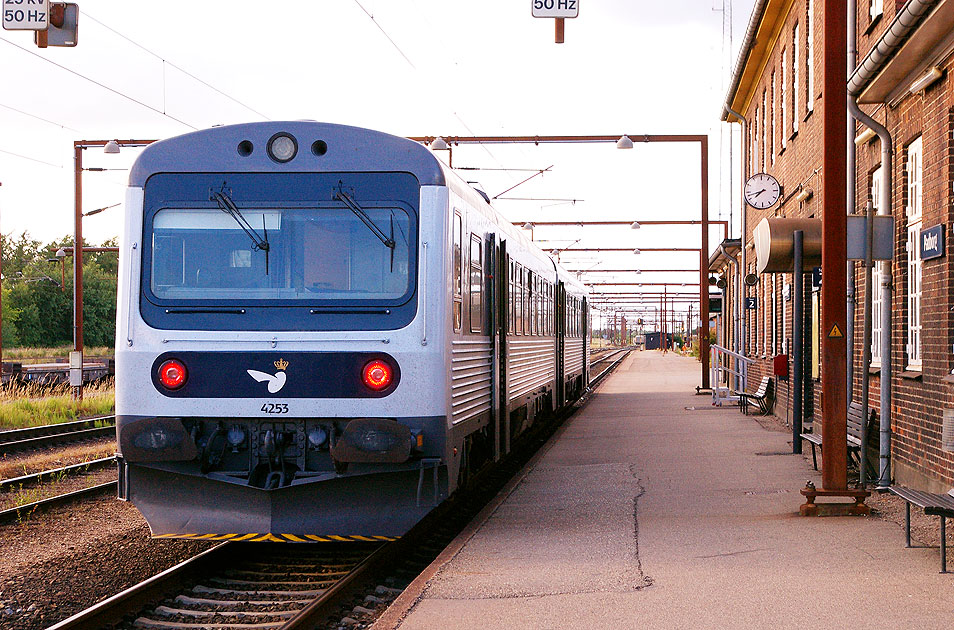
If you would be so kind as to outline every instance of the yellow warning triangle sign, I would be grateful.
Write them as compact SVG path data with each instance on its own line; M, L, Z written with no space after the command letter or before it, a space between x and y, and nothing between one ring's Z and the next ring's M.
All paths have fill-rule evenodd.
M844 337L844 335L836 323L834 323L828 335L829 338L840 338Z

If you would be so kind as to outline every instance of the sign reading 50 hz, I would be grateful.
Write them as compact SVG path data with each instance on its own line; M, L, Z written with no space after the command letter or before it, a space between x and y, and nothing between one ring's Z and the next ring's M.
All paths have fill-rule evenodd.
M49 0L3 0L3 28L7 30L46 30L49 26Z
M574 18L578 17L579 9L579 0L532 0L532 16L538 18Z

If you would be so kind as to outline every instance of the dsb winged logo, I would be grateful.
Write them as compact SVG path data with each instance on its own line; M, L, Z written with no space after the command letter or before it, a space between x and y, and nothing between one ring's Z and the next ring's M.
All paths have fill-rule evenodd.
M250 369L246 372L258 382L268 382L267 388L269 393L278 393L284 386L286 382L286 375L285 370L289 364L284 359L280 359L273 364L278 371L273 375L259 371Z

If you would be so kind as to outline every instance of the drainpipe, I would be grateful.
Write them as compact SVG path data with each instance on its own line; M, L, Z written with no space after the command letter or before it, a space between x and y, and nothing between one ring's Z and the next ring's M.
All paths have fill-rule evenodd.
M892 261L882 261L881 288L881 297L882 301L880 317L881 325L881 359L879 426L880 440L878 489L886 489L890 484L891 401L892 397L891 387L892 373L891 348L892 331L891 326L893 284L892 279ZM893 157L892 140L888 129L863 112L858 105L854 94L849 96L849 109L860 122L875 131L879 137L881 146L882 181L880 195L879 212L888 215L892 214L891 201ZM866 309L870 301L870 297L866 296ZM862 401L866 408L868 401ZM869 377L866 372L862 378Z
M937 6L940 0L908 0L879 40L850 76L848 82L849 110L862 123L876 132L881 142L881 161L883 172L880 211L891 216L891 202L893 155L892 139L887 129L862 111L857 104L857 97L871 79L877 75L894 54L907 40L910 34L916 29L922 18ZM882 262L882 308L881 317L882 331L881 344L882 362L880 384L880 442L878 490L886 489L890 484L891 393L892 369L891 353L892 279L892 260Z
M742 355L746 355L747 345L746 327L743 306L744 308L743 284L742 280L746 267L746 257L747 215L743 194L740 213L741 217L741 249L740 253L741 263L736 265L737 269L737 310L739 337L739 345L736 351ZM724 110L740 120L742 125L742 160L740 188L744 189L744 184L747 176L748 156L748 123L743 115L731 109L728 104L724 104Z
M847 263L847 346L849 350L847 362L847 400L850 405L853 399L854 367L855 318L857 305L855 267L854 261L848 259ZM855 215L856 203L856 183L855 179L856 159L856 146L854 142L855 120L851 110L851 97L847 96L849 104L847 122L846 206L848 215ZM857 45L856 41L857 19L857 0L848 0L847 41L847 73L849 77L855 70L857 63Z

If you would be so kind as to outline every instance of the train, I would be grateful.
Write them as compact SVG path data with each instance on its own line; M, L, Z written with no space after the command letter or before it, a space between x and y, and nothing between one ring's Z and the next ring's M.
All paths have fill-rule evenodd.
M143 150L130 169L120 249L116 347L116 422L120 497L140 510L155 537L267 541L388 540L400 537L483 468L504 459L523 432L581 397L589 379L589 300L586 287L492 208L488 195L469 184L419 142L364 128L306 121L222 125L155 142Z

